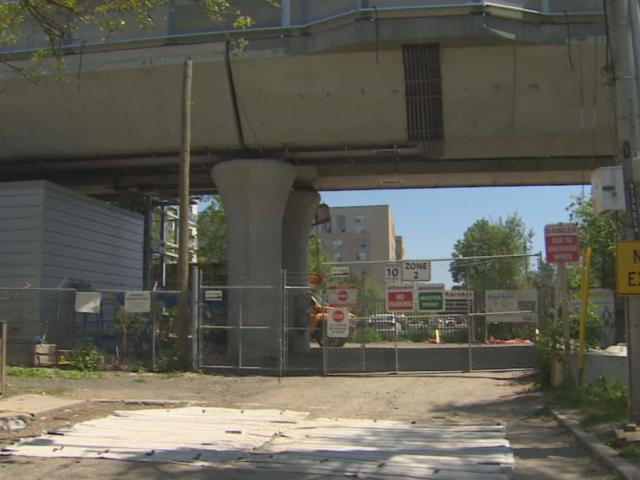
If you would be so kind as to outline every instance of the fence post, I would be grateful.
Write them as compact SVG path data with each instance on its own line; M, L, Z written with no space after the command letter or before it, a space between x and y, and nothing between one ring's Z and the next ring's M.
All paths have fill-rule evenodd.
M328 367L327 348L327 341L326 328L327 320L322 322L322 335L323 339L322 346L323 376L327 374ZM328 317L328 312L327 315Z
M199 323L200 311L199 307L200 297L200 279L199 270L197 267L193 267L191 273L191 282L192 286L191 293L191 366L192 370L198 370L199 368L198 360L199 356L198 353Z
M7 367L6 362L7 340L7 321L0 321L0 333L1 337L0 342L0 347L1 351L0 356L0 395L4 396L6 392L6 373Z
M394 338L395 360L395 373L398 374L399 372L399 358L398 337L398 331L399 325L398 323L394 323Z
M152 371L156 371L156 330L157 326L156 321L156 316L157 312L155 304L155 291L150 291L151 301L151 308L150 312L151 318L151 338L152 342L151 347L151 359Z
M472 367L472 332L474 329L474 318L472 315L468 315L467 319L468 333L468 372L472 372L473 368Z
M238 336L237 334L238 342L238 368L241 369L242 367L242 312L243 302L240 302L239 308L238 329Z
M279 340L279 378L281 378L283 373L287 346L287 339L286 335L287 329L288 303L286 286L287 286L287 269L281 269L281 290L280 294L281 304L281 313L282 311Z

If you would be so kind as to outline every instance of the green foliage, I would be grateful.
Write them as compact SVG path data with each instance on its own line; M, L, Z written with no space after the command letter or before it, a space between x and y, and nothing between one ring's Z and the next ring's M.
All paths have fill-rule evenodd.
M601 376L594 385L588 385L576 386L569 384L552 392L551 397L552 401L562 406L579 409L583 416L581 424L585 426L590 426L602 423L622 421L628 413L628 400L626 387L616 381L610 382Z
M578 224L579 241L582 247L588 245L592 247L591 274L591 284L604 288L615 288L615 244L619 237L619 224L611 214L596 214L592 199L585 196L577 196L567 209L570 213L570 220Z
M376 330L372 328L368 327L358 328L355 333L353 337L353 342L358 343L373 343L382 341L382 339Z
M7 372L9 376L20 378L49 379L60 379L83 380L94 380L101 379L102 375L98 372L75 370L64 370L56 368L45 368L9 366Z
M202 263L214 264L218 267L226 270L227 258L227 242L226 235L227 225L226 216L219 196L213 196L209 205L202 211L198 213L197 223L198 229L198 261Z
M104 357L101 351L94 346L89 344L85 344L77 347L73 350L72 361L73 366L79 370L84 371L95 371L101 369L104 363Z
M54 69L64 69L64 53L61 49L77 35L77 31L82 28L95 27L102 32L104 40L108 40L113 33L130 27L130 23L140 29L149 29L154 27L157 21L162 22L168 14L166 10L173 3L168 0L105 0L98 2L79 0L24 0L12 2L0 2L0 48L14 45L25 33L44 39L49 47L40 50L33 55L32 59L37 62L43 59L53 57L57 59L53 64ZM241 13L237 5L241 0L195 0L197 4L211 21L229 28L244 30L254 25L253 19ZM39 73L29 68L25 69L16 67L0 54L0 62L18 71L35 82ZM244 48L247 43L245 39L233 38L237 50ZM280 8L280 3L275 0L263 0L266 4Z
M327 264L330 260L328 255L323 245L322 238L315 236L311 236L309 240L308 259L309 271L313 273L320 273L324 283L327 283L331 281L330 268Z
M624 446L620 450L620 456L631 460L640 461L640 444L635 443Z
M499 218L497 222L486 218L479 219L464 232L463 237L456 242L452 254L453 258L467 257L520 254L531 250L533 232L527 229L522 219L516 214L512 214L505 219ZM481 294L486 290L493 289L515 289L522 288L526 282L529 258L524 258L486 260L482 261L457 261L452 262L450 269L454 282L462 283L465 288L472 288Z
M551 370L551 364L554 359L561 358L563 345L562 340L562 328L560 322L554 322L552 318L546 318L539 324L539 332L537 340L535 341L539 376L540 383L544 386L549 385Z
M468 343L468 331L465 327L461 329L445 330L440 331L440 339L442 343Z

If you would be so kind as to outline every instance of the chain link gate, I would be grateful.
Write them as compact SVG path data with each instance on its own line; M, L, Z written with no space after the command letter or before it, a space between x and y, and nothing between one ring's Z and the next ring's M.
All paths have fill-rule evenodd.
M344 344L333 344L325 329L323 347L323 370L324 374L341 373L435 372L535 368L536 360L534 342L539 313L545 311L545 300L540 292L530 287L536 282L534 271L520 283L504 274L517 262L529 262L530 257L540 257L536 254L431 260L434 266L431 283L449 283L449 273L462 271L462 285L456 289L445 289L442 311L436 312L419 312L413 299L406 312L390 312L381 293L371 294L371 285L367 285L364 280L352 277L346 280L334 279L332 285L322 284L322 293L330 293L331 289L356 285L358 289L357 301L350 306L352 332ZM343 262L338 265L358 266L382 262Z
M535 289L517 289L512 282L479 282L512 261L528 261L533 255L519 255L435 260L431 283L449 283L449 271L463 269L468 273L460 288L444 290L442 310L437 312L418 311L413 306L405 312L389 311L381 288L376 288L355 277L310 285L308 275L283 271L279 279L257 284L232 285L200 285L197 364L200 369L236 371L246 370L281 375L293 373L372 373L439 372L525 368L535 368L535 339L538 314L545 310L545 297ZM341 288L354 285L358 292L347 313L348 332L341 338L333 337L327 327L339 301L328 297L331 285ZM497 264L478 276L469 276L475 266Z

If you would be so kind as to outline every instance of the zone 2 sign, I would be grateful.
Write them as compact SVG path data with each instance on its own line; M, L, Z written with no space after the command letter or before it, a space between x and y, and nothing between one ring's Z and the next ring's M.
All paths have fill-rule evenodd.
M427 260L413 260L402 262L402 281L430 281L431 277L431 263Z

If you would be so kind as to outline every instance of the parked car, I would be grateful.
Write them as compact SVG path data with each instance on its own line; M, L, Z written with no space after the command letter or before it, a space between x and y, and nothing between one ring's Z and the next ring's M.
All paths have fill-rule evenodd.
M375 314L370 317L367 322L367 327L375 330L380 337L384 339L392 339L402 332L402 328L399 322L397 322L393 314Z

